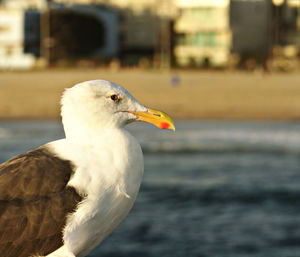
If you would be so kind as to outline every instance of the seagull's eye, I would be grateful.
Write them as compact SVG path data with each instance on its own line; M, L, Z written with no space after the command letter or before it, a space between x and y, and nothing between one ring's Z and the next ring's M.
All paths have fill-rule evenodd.
M110 95L110 99L114 101L115 102L119 101L119 96L115 94L111 94L113 95Z

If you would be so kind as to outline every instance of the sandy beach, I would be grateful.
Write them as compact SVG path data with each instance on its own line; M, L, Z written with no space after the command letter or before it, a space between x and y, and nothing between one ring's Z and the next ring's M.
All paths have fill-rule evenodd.
M114 71L102 69L96 69L84 70L74 69L72 70L53 70L22 72L0 72L0 119L24 119L59 118L59 106L60 96L64 89L82 81L96 79L104 79L116 82L124 86L142 103L147 106L163 110L176 119L192 119L267 120L300 120L300 73L289 74L281 73L271 74L218 71L189 71L167 72L135 70L126 70ZM175 73L180 82L175 87L171 82L171 78Z

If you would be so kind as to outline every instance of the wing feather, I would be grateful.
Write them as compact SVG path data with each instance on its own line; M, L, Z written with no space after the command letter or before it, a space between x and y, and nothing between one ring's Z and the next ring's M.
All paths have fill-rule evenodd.
M73 173L73 168L72 163L54 156L46 147L42 147L35 150L17 156L0 165L0 248L1 256L10 257L27 257L35 254L46 255L63 245L62 234L62 230L65 225L67 215L75 210L82 198L73 187L66 186Z

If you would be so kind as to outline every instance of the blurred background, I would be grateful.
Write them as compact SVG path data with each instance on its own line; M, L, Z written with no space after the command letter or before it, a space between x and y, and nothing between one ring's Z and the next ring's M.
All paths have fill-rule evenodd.
M165 111L175 119L177 132L162 131L145 124L133 124L127 127L141 142L145 160L145 175L137 201L131 213L115 232L100 245L89 257L267 257L300 257L300 26L300 0L70 0L0 0L0 163L15 155L64 136L59 113L60 96L64 89L82 81L94 79L106 79L123 85L144 105Z

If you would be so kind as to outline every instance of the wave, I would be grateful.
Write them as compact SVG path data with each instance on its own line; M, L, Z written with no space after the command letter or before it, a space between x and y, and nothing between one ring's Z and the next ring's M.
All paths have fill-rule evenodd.
M252 122L245 123L223 122L176 122L177 131L174 133L170 131L163 131L150 127L146 127L141 124L128 128L139 140L145 153L207 153L211 152L216 153L243 153L248 152L282 154L300 154L300 123L266 123L262 122L258 123ZM30 121L26 122L4 122L0 123L0 139L12 140L16 138L21 141L22 139L31 141L38 137L42 142L54 140L63 137L63 130L61 124L55 121L40 122L36 121Z
M179 131L174 134L158 134L157 132L149 134L145 134L141 133L137 134L145 153L157 152L188 153L207 152L255 152L278 153L278 154L289 153L300 154L300 130L292 130L288 129L274 130L270 128L261 130L257 129L251 129L231 128L230 130L225 128L217 128L206 130L201 129L195 130L187 130Z
M275 147L271 145L270 146L262 145L257 145L257 146L242 144L244 145L221 145L217 144L213 145L209 144L209 145L202 144L196 145L174 144L170 145L158 144L156 145L142 144L142 148L144 153L164 153L181 154L214 153L256 153L282 154L289 154L300 155L300 146L299 149L282 146L277 146Z
M145 183L142 187L141 191L147 193L148 197L150 196L153 201L160 201L184 203L205 204L223 204L234 203L261 204L266 203L268 204L272 202L282 205L293 206L298 205L300 198L300 190L287 189L281 189L275 188L271 189L263 188L248 188L248 189L229 186L208 187L204 188L191 187L187 187L183 185L157 184Z

